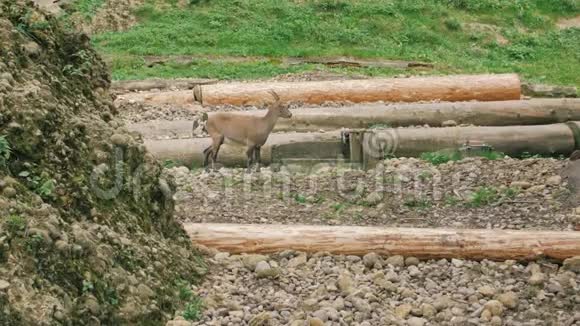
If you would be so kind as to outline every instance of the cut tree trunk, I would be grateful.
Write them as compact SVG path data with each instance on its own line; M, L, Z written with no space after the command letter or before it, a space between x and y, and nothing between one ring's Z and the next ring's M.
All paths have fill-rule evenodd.
M423 153L450 149L455 150L468 142L482 142L490 146L495 150L511 156L516 156L525 153L548 155L560 154L567 155L573 152L578 144L573 131L568 124L561 123L559 124L524 126L480 127L417 128L399 128L368 130L364 132L363 143L363 152L367 155L376 159L382 159L388 154L400 157L417 157ZM568 123L578 125L577 121Z
M281 163L287 159L310 159L317 160L344 159L341 137L339 132L330 132L326 133L305 133L283 134L271 134L267 142L261 149L262 163L267 165L273 162ZM211 138L193 138L191 139L145 140L146 149L161 161L172 160L188 166L201 166L203 162L203 150L211 144ZM217 164L232 167L244 167L246 163L245 147L226 141L218 153Z
M368 163L367 167L372 167L375 163L388 155L400 157L417 157L423 153L444 150L456 150L467 142L482 142L491 146L495 150L514 157L525 153L550 155L557 154L570 155L580 144L580 135L575 136L573 131L568 124L574 124L580 127L579 121L559 124L527 126L481 127L413 128L402 128L355 130L345 131L350 137L362 134L357 153L362 153L363 162L358 161L354 163ZM289 159L349 159L348 144L344 140L340 131L317 133L275 133L270 135L268 140L262 148L263 164L279 163ZM161 160L169 160L178 161L188 165L194 164L199 166L203 161L203 150L212 143L209 138L191 138L193 139L144 140L148 151ZM220 152L217 160L226 166L242 167L246 165L245 147L233 144L228 144L227 140ZM355 159L360 159L359 155L355 153ZM350 152L354 150L351 145Z
M491 101L514 100L520 99L521 89L519 77L515 74L503 74L499 75L450 76L352 80L300 82L273 82L239 83L207 85L199 85L194 88L194 98L204 105L219 105L226 104L242 106L247 105L264 105L273 102L269 89L275 91L284 103L296 103L321 104L325 102L351 102L355 103L384 101L390 102L447 101L451 102L476 100L483 101Z
M396 255L411 256L423 259L457 258L475 260L487 259L496 261L511 260L527 261L545 258L560 260L580 255L580 232L534 231L449 229L395 228L351 226L292 225L274 225L204 224L187 223L183 225L194 243L230 253L272 253L288 250L293 250L311 253L322 252L345 255L363 255L372 252L382 255Z
M139 91L149 91L155 89L163 90L172 88L184 90L187 89L193 89L197 85L202 85L216 83L218 80L210 79L163 79L153 78L155 79L137 80L115 81L111 84L111 89L122 92Z
M182 90L180 91L156 92L148 92L128 93L120 95L115 99L115 103L124 102L131 102L142 103L152 105L173 105L180 106L191 105L195 104L194 97L191 90Z
M452 120L457 124L472 124L478 126L496 126L549 124L576 120L580 120L580 99L536 99L527 101L523 100L487 102L429 103L421 104L416 103L387 105L382 104L358 105L336 108L308 108L291 110L293 116L289 119L279 119L273 131L297 131L301 132L327 130L334 130L342 128L368 128L374 125L384 124L393 127L402 127L422 125L428 125L432 127L439 127ZM264 111L245 111L239 113L257 116L264 116Z

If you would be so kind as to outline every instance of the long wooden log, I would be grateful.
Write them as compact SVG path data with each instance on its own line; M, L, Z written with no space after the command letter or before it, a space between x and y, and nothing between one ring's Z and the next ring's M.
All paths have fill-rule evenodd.
M193 223L184 223L184 228L194 243L232 253L273 253L285 250L295 250L311 253L327 251L334 254L353 255L363 255L372 252L382 255L396 255L411 256L424 259L458 258L476 260L486 259L499 261L508 260L529 261L544 257L560 260L580 255L580 232L533 231L454 229L392 228L352 226L288 225L197 224Z
M416 103L388 105L381 104L363 105L356 105L337 108L309 108L292 110L292 119L280 119L274 127L274 131L301 131L299 132L326 130L334 130L342 128L368 128L374 125L383 124L393 127L401 127L423 125L428 125L434 127L440 127L447 121L452 120L459 124L470 124L481 126L538 125L580 120L580 99L536 99L532 100L523 100L484 102L430 103L420 104ZM264 115L263 111L246 111L242 113L258 116Z
M420 128L398 128L382 130L370 130L354 131L363 133L362 145L369 167L378 159L382 159L386 153L401 157L416 157L423 153L458 148L468 141L481 141L492 146L495 150L514 156L527 152L531 154L559 154L568 155L575 150L580 139L575 139L574 133L568 124L560 124L525 126L478 127ZM264 164L298 158L309 159L345 159L345 143L339 131L318 133L275 133L270 135L268 140L262 149L262 159ZM189 165L193 164L200 165L203 161L203 150L212 143L209 138L193 138L191 139L177 139L159 140L145 139L145 144L149 152L161 160L174 160ZM246 162L245 147L226 143L219 152L218 161L227 166L244 166ZM580 122L568 122L574 124L580 129Z
M111 89L118 91L123 91L127 92L132 91L149 91L155 89L167 89L171 88L182 89L193 89L197 85L216 83L218 81L214 79L166 79L152 78L154 79L137 80L112 81Z
M194 97L191 90L181 90L179 91L153 92L127 93L120 95L115 99L115 103L124 102L130 102L143 103L153 105L162 105L164 104L182 106L191 105L195 104Z
M261 149L262 164L271 164L273 160L278 162L288 159L297 159L302 158L323 160L343 158L341 137L339 132L330 132L326 133L304 133L282 134L271 134L267 142ZM192 138L190 139L144 140L145 145L150 153L160 160L172 160L189 166L194 165L200 166L203 162L203 150L211 144L211 138ZM245 147L235 144L226 141L220 150L218 157L218 163L232 167L245 166L246 160Z
M272 97L267 90L273 90L277 92L283 102L298 102L314 104L319 104L330 101L337 102L351 102L355 103L384 101L391 102L446 101L450 102L475 100L484 101L491 101L514 100L520 99L521 89L519 77L515 74L504 74L500 75L491 75L424 77L329 81L295 82L273 82L239 83L207 85L199 85L194 88L194 98L204 105L218 105L222 104L239 105L263 105L272 101Z
M568 155L574 151L577 145L574 133L568 124L559 124L523 126L483 127L419 128L399 128L380 130L372 130L366 131L362 142L366 153L371 156L380 152L376 150L384 146L384 154L392 154L399 157L415 157L427 152L431 152L448 149L457 149L467 142L482 142L505 154L515 156L524 153L529 153L547 155L559 154ZM580 127L579 122L568 122L574 124Z

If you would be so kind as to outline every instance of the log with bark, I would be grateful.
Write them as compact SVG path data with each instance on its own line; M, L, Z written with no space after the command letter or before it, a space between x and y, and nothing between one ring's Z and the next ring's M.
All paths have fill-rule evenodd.
M525 126L480 127L414 128L399 128L344 131L347 135L362 134L360 144L364 162L355 163L368 163L367 167L371 167L379 160L388 155L403 157L417 157L423 153L450 149L456 150L467 142L482 142L501 152L511 156L517 156L524 153L549 155L558 154L568 155L580 146L580 132L574 132L570 125L580 126L580 122L571 122L558 124ZM262 150L263 163L280 162L289 159L349 159L348 144L340 131L316 133L272 133ZM202 152L212 141L208 138L195 138L191 139L144 140L148 150L159 159L179 161L188 165L195 164L199 166L203 160ZM246 162L245 150L243 146L226 143L220 152L217 160L227 166L244 166Z
M262 164L270 164L274 161L278 163L288 159L304 159L319 160L344 159L340 132L330 132L326 133L304 133L282 134L271 134L267 142L261 149ZM148 151L161 161L170 160L189 166L201 166L203 162L203 150L211 144L211 138L194 138L190 139L176 139L158 140L146 139L144 143ZM245 146L226 141L219 151L217 162L221 165L232 167L245 166L246 162Z
M174 88L182 90L189 89L193 89L197 85L202 85L215 83L218 81L214 79L165 79L154 78L154 79L138 80L112 81L111 88L112 90L120 92L143 91L149 91L155 89L161 90Z
M491 229L435 229L413 228L392 228L353 226L291 225L198 224L194 223L184 223L184 228L194 243L230 253L262 253L266 254L290 250L302 251L307 253L326 252L344 255L363 255L372 252L382 255L396 255L411 256L423 259L457 258L475 260L485 259L498 261L509 260L529 261L544 258L560 260L580 255L580 232L536 231L519 231Z
M578 135L571 126L580 126L580 121L556 124L527 126L479 127L418 128L393 128L382 130L365 130L362 142L364 153L372 158L381 159L387 154L399 157L417 157L423 153L451 149L457 149L469 142L481 142L490 146L495 150L511 156L516 156L526 153L546 155L568 155L578 148ZM357 134L361 131L353 131Z
M321 104L325 102L351 102L355 103L384 101L391 102L446 101L450 102L475 100L484 101L491 101L514 100L520 99L521 87L518 75L514 74L502 74L498 75L471 75L376 79L329 81L295 82L270 82L238 83L207 85L199 85L194 88L194 98L204 105L219 105L226 104L242 106L247 105L264 105L273 101L269 90L276 91L284 103L294 103Z

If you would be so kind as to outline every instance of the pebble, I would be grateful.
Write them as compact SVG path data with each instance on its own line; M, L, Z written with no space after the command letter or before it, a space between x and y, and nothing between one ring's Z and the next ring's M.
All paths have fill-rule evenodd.
M501 302L504 306L510 309L515 309L518 305L518 301L519 301L518 297L516 293L510 291L510 292L503 293L498 296L497 300Z
M403 267L405 263L404 257L399 255L395 255L397 256L392 256L388 258L387 259L385 262L387 265L398 266Z
M580 256L576 256L564 260L563 264L563 268L567 270L571 271L575 273L580 274Z
M425 319L416 317L410 317L407 322L408 326L424 326L427 321Z
M377 262L379 262L380 257L375 253L369 253L363 256L363 262L366 267L370 269L371 268L373 268Z
M409 315L413 308L410 304L402 304L395 308L395 315L400 318L403 319L404 319Z
M503 313L504 309L503 305L500 301L496 300L491 300L487 302L486 302L484 306L484 309L489 311L490 312L492 316L499 316Z
M10 283L4 280L0 280L0 291L3 291L9 288L10 287Z
M488 285L485 285L478 288L478 292L482 295L488 297L492 297L494 296L496 292L495 288L492 287Z
M531 275L532 276L528 279L528 283L532 285L540 285L544 283L546 278L545 275L545 274L539 272Z

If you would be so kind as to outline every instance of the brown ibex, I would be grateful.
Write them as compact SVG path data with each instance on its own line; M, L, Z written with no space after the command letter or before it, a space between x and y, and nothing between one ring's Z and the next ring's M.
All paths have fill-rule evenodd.
M286 118L291 118L292 114L287 107L282 105L279 97L273 90L268 91L274 97L275 102L269 106L267 114L261 117L232 113L216 113L208 117L205 128L212 140L212 145L208 147L203 151L204 155L204 167L209 170L208 161L211 155L212 165L213 170L220 147L223 143L225 138L237 143L246 146L247 164L247 173L251 172L251 166L255 161L257 164L257 171L260 171L261 157L260 149L264 144L277 121L279 117Z

